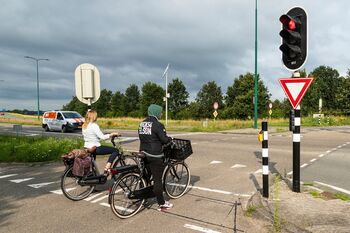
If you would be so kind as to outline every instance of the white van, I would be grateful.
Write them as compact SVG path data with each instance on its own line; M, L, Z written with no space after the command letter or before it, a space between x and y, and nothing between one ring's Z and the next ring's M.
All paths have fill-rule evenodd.
M85 120L78 112L72 111L50 111L44 113L43 118L42 126L45 130L46 131L60 131L62 132L73 131L76 129L81 128Z

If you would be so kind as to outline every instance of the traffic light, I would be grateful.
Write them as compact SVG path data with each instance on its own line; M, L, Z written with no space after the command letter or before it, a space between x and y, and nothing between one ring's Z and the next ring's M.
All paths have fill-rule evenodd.
M283 63L287 69L294 71L298 69L303 66L307 58L307 14L303 8L295 7L290 9L287 14L282 15L279 20L282 24L282 30L280 31L280 35L282 38L282 43L280 49L282 52L282 59Z

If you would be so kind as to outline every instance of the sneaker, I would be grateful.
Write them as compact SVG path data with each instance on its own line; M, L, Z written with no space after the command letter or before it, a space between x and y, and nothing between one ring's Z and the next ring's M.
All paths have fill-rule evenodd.
M166 202L162 205L159 205L159 208L156 210L161 211L165 211L171 209L173 206L173 204L168 201L164 201Z

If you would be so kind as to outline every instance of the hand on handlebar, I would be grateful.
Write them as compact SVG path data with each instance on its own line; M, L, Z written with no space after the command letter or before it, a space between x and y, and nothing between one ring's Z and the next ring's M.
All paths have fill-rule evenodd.
M112 133L110 135L111 138L119 137L122 135L120 133L116 132Z

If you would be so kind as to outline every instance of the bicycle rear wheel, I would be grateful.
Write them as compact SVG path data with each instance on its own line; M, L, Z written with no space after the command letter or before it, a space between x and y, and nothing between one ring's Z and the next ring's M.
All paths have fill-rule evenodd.
M146 183L144 179L137 173L129 173L124 175L117 180L114 184L110 193L110 205L113 213L119 217L123 219L131 217L135 215L141 208L145 200L146 199L130 199L129 197L130 193L145 187Z
M81 186L78 182L80 178L73 175L73 166L71 166L65 171L61 178L61 189L64 195L69 199L74 201L78 201L83 199L90 195L94 189L95 187L94 185L90 186ZM93 172L92 175L95 175L95 172Z
M184 195L188 189L188 186L190 182L190 171L186 163L182 161L181 161L169 164L163 176L164 185L164 189L166 193L170 198L175 199L180 197Z

